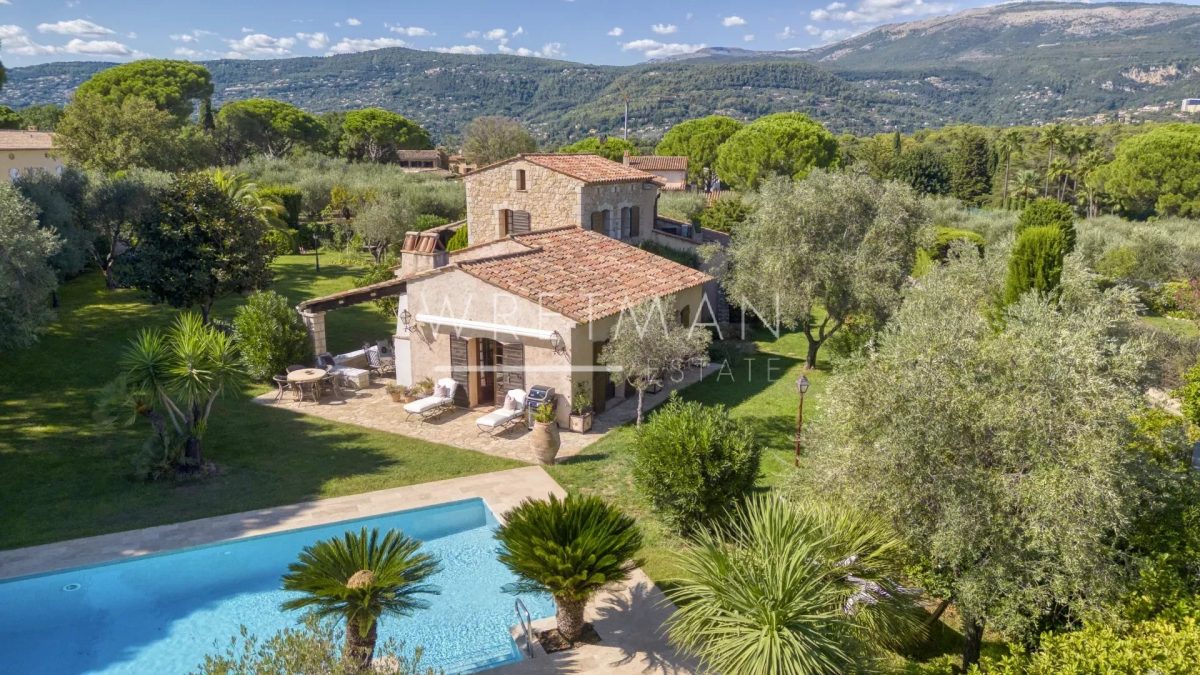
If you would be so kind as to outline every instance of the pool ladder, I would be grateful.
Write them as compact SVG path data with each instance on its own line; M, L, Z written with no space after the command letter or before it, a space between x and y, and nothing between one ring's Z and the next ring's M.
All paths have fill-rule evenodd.
M535 653L532 646L533 640L533 633L531 616L527 608L521 599L517 598L514 604L514 608L518 618L518 622L524 633L526 641L526 650L530 658L535 658Z

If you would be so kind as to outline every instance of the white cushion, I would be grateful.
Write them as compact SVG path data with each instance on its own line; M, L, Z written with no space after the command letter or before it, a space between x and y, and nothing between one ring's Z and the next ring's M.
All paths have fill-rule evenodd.
M499 409L477 419L476 425L483 427L494 427L508 422L521 415L521 410Z
M404 408L406 412L416 414L422 413L451 402L450 397L434 396L429 396L406 404Z
M525 403L526 394L523 390L517 389L513 389L508 392L505 398L504 404L504 408L510 410L523 410Z

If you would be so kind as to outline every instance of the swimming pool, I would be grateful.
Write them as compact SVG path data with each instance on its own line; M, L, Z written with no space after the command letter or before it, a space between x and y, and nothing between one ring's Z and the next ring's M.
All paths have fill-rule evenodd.
M280 578L304 546L359 528L399 529L424 542L422 549L439 557L443 570L429 580L442 594L428 597L432 606L409 617L382 619L379 632L380 643L390 637L403 641L407 652L420 645L425 649L422 664L454 673L471 672L522 659L508 627L515 624L514 597L501 589L515 578L496 558L495 517L480 498L401 512L341 522L0 582L0 660L3 672L59 675L90 673L109 675L193 672L206 654L223 651L242 624L263 638L299 622L301 612L282 612L279 604L293 594L280 590ZM553 601L547 595L521 595L535 619L554 615Z

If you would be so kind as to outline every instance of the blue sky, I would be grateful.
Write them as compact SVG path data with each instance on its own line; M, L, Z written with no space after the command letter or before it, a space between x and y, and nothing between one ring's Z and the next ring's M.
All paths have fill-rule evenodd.
M168 57L201 60L221 58L269 58L347 53L392 46L463 53L502 53L559 58L590 63L626 64L711 46L782 50L812 47L847 37L880 24L911 20L989 3L969 0L765 0L750 2L611 0L396 0L385 2L341 2L331 0L0 0L0 60L9 67L61 60L125 61L145 57Z

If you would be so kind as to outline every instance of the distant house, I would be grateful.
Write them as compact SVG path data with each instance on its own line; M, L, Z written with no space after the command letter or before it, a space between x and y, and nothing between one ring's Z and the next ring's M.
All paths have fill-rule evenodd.
M435 150L397 150L396 164L406 171L413 172L443 170L449 170L449 163L447 154L443 151L434 149Z
M57 174L62 172L63 164L54 152L54 134L46 132L11 130L0 130L0 168L11 182L20 176L38 170L43 170Z
M681 191L687 189L688 156L656 156L652 155L640 156L632 156L627 154L623 157L625 165L653 174L661 178L664 184L662 189L669 191Z
M475 163L469 162L462 154L454 154L449 156L449 167L451 171L459 175L465 175L479 168Z
M1187 113L1195 113L1200 112L1200 98L1191 98L1182 100L1181 111Z

